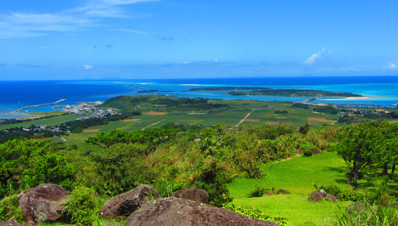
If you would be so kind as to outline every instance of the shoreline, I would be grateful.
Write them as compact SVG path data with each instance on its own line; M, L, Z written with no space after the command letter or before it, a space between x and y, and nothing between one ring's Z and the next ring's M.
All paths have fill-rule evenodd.
M360 97L350 97L338 98L322 99L323 100L330 101L349 100L362 100L373 99L377 99L374 97L367 96L364 96Z
M66 99L64 98L59 100L58 100L54 102L41 104L31 105L26 106L10 112L6 113L0 113L0 115L11 115L24 114L19 112L21 111L28 108L34 108L42 106L50 105L54 105L60 103L64 101L66 101Z

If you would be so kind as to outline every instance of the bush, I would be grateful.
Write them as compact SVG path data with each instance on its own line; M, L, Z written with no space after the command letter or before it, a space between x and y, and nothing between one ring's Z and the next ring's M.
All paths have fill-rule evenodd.
M72 193L72 198L68 202L64 209L64 213L70 218L71 222L78 226L86 226L90 225L91 226L94 220L93 214L96 207L95 193L94 189L85 187L79 187L79 186L74 189Z
M13 195L3 198L0 202L0 220L3 221L7 221L11 218L14 218L17 222L22 223L24 223L24 219L23 217L21 208L19 206L19 201L17 197L17 195Z
M270 221L276 223L281 226L290 226L292 225L287 222L287 218L283 217L274 217L267 214L259 210L255 209L246 209L239 206L237 207L230 203L231 204L224 205L223 208L227 209L234 212L247 216L254 219L257 219L265 221Z
M226 185L227 181L225 174L225 169L221 166L214 160L210 160L207 166L205 166L195 182L194 181L194 186L198 188L198 189L202 189L206 191L209 195L209 204L218 207L222 207L224 203L232 202L232 198Z
M356 192L355 191L342 189L342 188L335 185L321 186L316 186L315 184L315 188L319 190L320 189L322 189L327 193L335 196L338 200L343 201L351 201L355 202L364 201L371 201L375 199L370 196L372 195L368 195Z
M390 207L384 207L377 205L365 205L357 210L351 211L341 211L336 217L336 221L333 221L333 225L340 226L344 225L357 226L383 226L398 225L398 210Z
M302 156L307 157L313 156L311 155L313 154L311 149L306 149L302 152Z
M255 185L255 189L249 193L248 197L250 198L255 197L260 197L264 195L267 191L267 189L266 188L262 188L257 185Z
M307 157L308 157L312 156L313 152L312 153L312 149L317 149L317 147L312 144L308 143L303 143L305 144L300 145L300 148L304 149L302 153L302 156Z

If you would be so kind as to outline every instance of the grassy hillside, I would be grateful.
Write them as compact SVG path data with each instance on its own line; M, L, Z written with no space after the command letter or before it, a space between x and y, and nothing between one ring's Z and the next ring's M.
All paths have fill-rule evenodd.
M280 216L288 218L288 221L294 225L305 225L306 222L311 222L317 225L327 225L335 215L336 211L346 207L351 202L343 202L335 203L323 200L321 203L314 203L308 200L310 193L315 190L314 184L331 185L336 185L348 188L345 175L346 170L344 161L334 153L325 153L309 157L293 157L292 159L269 163L263 166L262 169L266 176L262 179L248 179L244 173L227 185L233 199L234 206L241 206L247 208L254 208L259 209L273 216ZM293 194L285 195L277 195L265 197L253 198L248 198L248 194L255 189L256 186L263 187L272 190L284 189L289 191Z

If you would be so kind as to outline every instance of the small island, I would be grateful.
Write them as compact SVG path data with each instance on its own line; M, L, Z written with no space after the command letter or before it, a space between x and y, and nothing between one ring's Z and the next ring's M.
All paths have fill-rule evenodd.
M320 97L362 97L362 95L350 93L342 92L332 92L320 90L298 89L273 89L269 88L249 87L204 87L200 88L193 88L188 91L231 91L226 95L237 96L270 96L293 97L315 97L313 96Z

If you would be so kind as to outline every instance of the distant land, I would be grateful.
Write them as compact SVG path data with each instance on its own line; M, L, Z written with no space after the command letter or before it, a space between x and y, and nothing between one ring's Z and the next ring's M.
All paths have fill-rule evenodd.
M315 96L330 97L363 97L362 95L350 93L342 92L332 92L320 90L300 89L273 89L269 88L251 87L204 87L200 88L193 88L188 91L232 91L228 93L228 95L237 96L276 96L293 97L291 96L298 97L311 97Z

